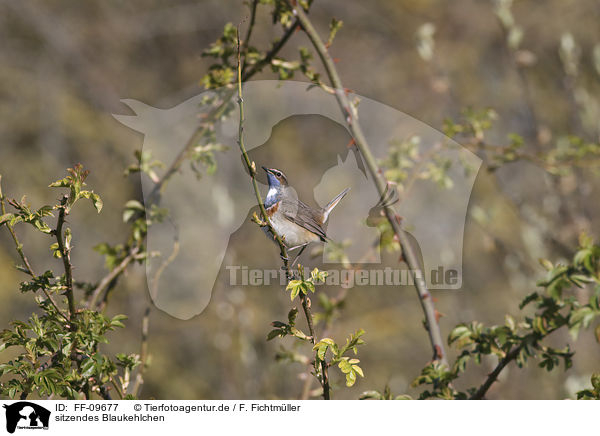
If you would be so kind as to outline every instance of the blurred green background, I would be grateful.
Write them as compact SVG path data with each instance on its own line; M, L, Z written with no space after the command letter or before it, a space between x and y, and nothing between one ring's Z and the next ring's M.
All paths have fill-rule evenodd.
M5 195L18 198L25 194L34 206L54 202L58 194L45 186L64 175L64 169L80 161L91 173L86 183L103 197L105 208L99 216L92 207L79 207L73 217L75 276L93 281L105 274L103 258L91 249L99 242L119 243L128 232L121 218L123 204L130 198L141 198L139 179L122 175L144 138L116 121L111 113L129 114L120 98L133 98L159 108L169 108L202 91L200 81L211 61L200 56L228 21L237 24L249 13L241 1L47 1L0 2L0 169ZM572 132L597 142L600 130L600 48L600 3L594 0L515 0L512 11L524 35L517 54L510 53L493 2L480 0L370 1L315 0L310 15L324 36L332 16L345 21L331 49L345 86L360 94L391 106L441 130L444 118L457 117L463 107L493 108L499 116L490 133L493 142L504 143L510 131L551 144ZM493 173L481 169L473 191L465 230L462 291L434 291L444 336L458 322L502 323L505 312L517 314L519 302L545 273L536 260L541 256L557 262L575 249L579 231L599 235L598 178L592 167L557 180L529 162L504 166ZM289 296L278 288L218 286L206 311L191 320L181 321L156 310L152 312L149 341L151 360L141 397L173 399L298 398L303 388L304 367L275 361L280 341L265 341L272 320L284 319L290 306ZM360 355L366 377L350 389L335 389L334 398L357 398L362 391L390 386L394 393L411 393L410 383L432 356L415 291L381 287L350 290L342 315L329 334L340 341L359 326L367 331ZM524 371L510 366L491 390L488 398L537 399L570 397L589 382L591 371L599 369L600 349L591 331L583 331L574 347L577 351L572 369L547 373L532 362ZM286 143L292 153L273 146L269 159L287 169L316 153L322 143L348 143L346 132L317 117L297 117L279 124L270 141ZM140 325L148 294L143 267L136 266L118 283L108 313L128 313L127 329L110 334L108 350L136 352L139 347ZM0 327L29 315L35 306L30 295L17 291L23 275L13 268L17 257L7 231L0 231ZM241 262L260 254L261 268L278 266L277 252L253 223L246 222L230 240L228 255ZM60 266L50 255L48 239L21 228L17 231L37 271ZM280 34L263 7L258 17L254 44L262 48ZM568 31L576 43L577 69L575 79L568 79L559 48ZM417 49L426 22L435 25L433 58ZM489 359L459 382L469 386L478 384L495 364ZM302 198L309 196L323 172L305 175ZM299 32L282 53L295 58L298 46L309 43ZM566 332L551 338L558 345L572 341ZM268 68L254 79L275 77ZM259 149L251 155L258 163L264 159Z

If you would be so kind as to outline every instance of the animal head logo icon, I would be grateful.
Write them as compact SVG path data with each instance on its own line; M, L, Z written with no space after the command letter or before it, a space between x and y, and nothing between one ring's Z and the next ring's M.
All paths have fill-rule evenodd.
M234 111L214 125L212 144L200 141L192 151L200 153L205 147L223 143L227 148L214 153L215 172L198 178L192 168L184 167L164 186L159 205L169 211L168 219L150 227L147 238L148 251L157 255L148 258L146 269L151 296L156 306L175 317L187 319L201 313L208 304L219 273L228 261L226 255L230 237L247 220L249 212L256 204L249 178L241 162L237 145L238 113ZM352 96L360 99L358 110L361 125L377 159L383 162L388 154L390 142L395 138L420 137L419 153L423 156L442 142L454 145L436 154L452 163L445 174L451 181L452 189L442 189L433 181L417 177L408 193L402 192L396 207L404 227L417 241L423 258L424 276L432 288L460 289L461 283L463 230L470 194L481 160L434 129L395 109L364 97ZM331 214L327 234L335 241L353 240L345 249L351 262L379 263L381 256L377 250L365 260L364 252L382 235L370 216L381 200L364 168L359 154L351 150L341 154L337 164L326 170L314 191L314 202L322 207L344 188L351 187L350 192ZM283 120L299 115L320 115L344 127L345 122L333 97L316 87L308 91L306 82L252 81L243 85L246 116L244 127L246 146L249 151L267 142L274 126ZM211 91L191 98L169 109L157 109L134 100L123 100L135 115L114 115L117 120L144 135L143 152L151 152L153 157L168 164L173 161L192 135L200 120L197 115L206 107L207 99L219 94ZM142 189L147 208L151 207L150 194L153 188L151 179L142 175ZM437 284L435 271L444 274L452 270L452 280ZM273 248L265 243L264 247L253 248L257 253ZM332 264L325 249L323 262ZM475 171L464 172L465 162ZM307 142L311 140L311 132L305 132ZM301 184L302 180L290 180L290 184ZM267 190L266 184L262 188L263 200ZM421 171L429 169L426 162Z

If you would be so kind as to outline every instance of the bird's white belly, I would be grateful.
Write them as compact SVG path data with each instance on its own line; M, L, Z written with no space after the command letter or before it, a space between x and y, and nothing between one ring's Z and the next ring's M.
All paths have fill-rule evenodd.
M270 219L271 224L273 228L284 240L285 245L289 248L293 248L304 245L310 242L321 240L317 235L290 221L279 213L274 213ZM264 227L265 231L267 231L268 227Z

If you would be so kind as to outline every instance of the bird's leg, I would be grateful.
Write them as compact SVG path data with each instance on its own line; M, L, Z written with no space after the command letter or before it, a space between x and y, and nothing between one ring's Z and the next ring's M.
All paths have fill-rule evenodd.
M298 259L304 250L307 246L309 244L304 244L306 245L303 245L298 253L294 259L290 266L290 268L294 268L293 267L295 263Z

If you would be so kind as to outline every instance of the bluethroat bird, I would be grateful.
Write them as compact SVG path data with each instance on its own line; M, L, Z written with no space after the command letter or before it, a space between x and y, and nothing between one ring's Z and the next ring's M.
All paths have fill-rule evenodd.
M299 248L300 250L291 265L292 267L309 243L321 241L328 242L324 227L331 212L351 188L347 188L330 201L324 208L313 208L300 201L296 196L294 191L288 184L286 176L280 170L261 167L267 172L269 188L264 204L266 212L272 227L281 238L285 246L291 251ZM265 228L265 232L269 232L269 228Z

